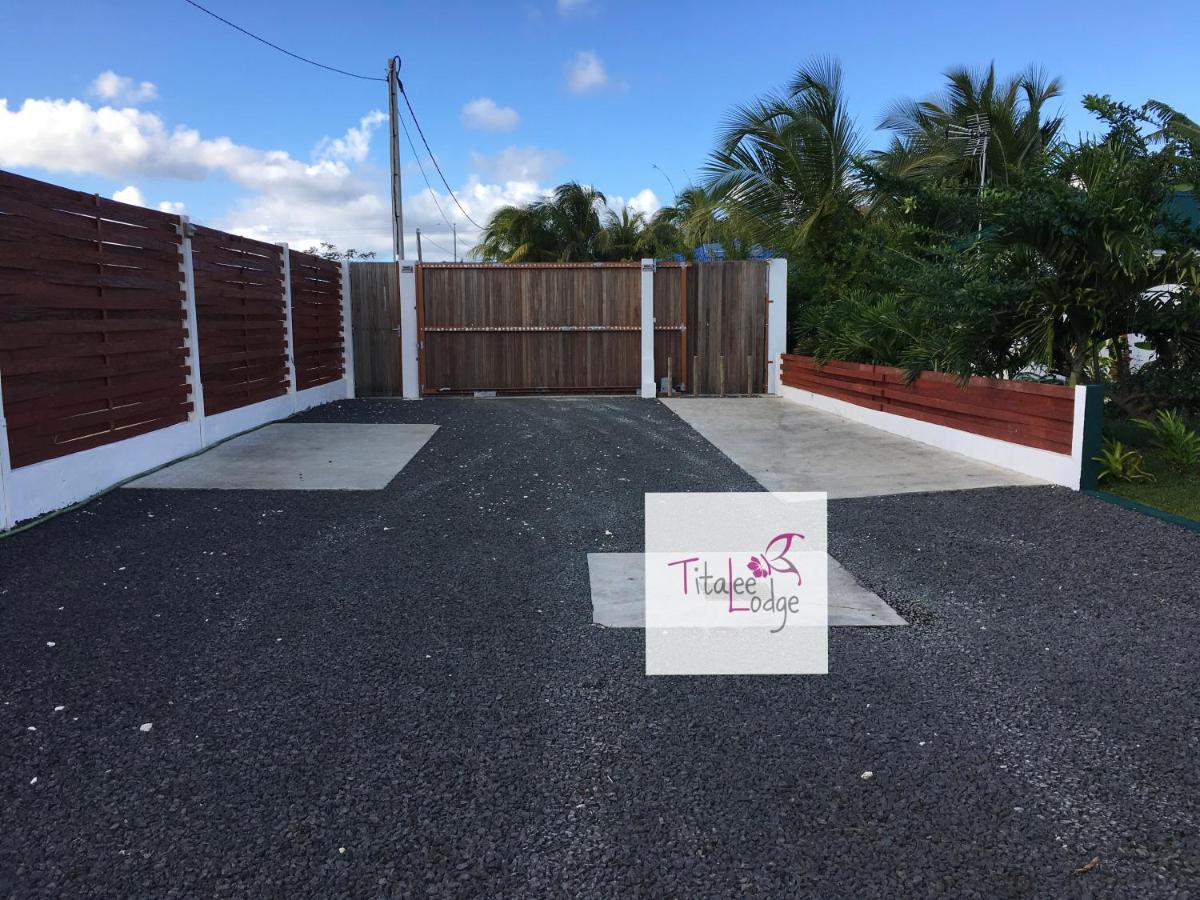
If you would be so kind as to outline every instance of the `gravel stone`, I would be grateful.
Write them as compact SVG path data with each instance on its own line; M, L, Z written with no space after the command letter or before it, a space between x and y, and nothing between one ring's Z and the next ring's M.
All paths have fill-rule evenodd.
M309 410L300 421L436 423L440 430L387 488L379 492L117 491L0 544L0 762L0 896L794 896L1194 896L1200 892L1198 680L1200 536L1060 488L1011 488L831 501L832 554L913 624L907 629L834 629L828 677L645 677L641 633L591 627L587 552L640 552L645 491L756 490L757 484L660 404L634 398L351 401ZM83 715L45 717L62 700ZM39 652L51 619L59 647ZM128 725L153 720L153 741Z

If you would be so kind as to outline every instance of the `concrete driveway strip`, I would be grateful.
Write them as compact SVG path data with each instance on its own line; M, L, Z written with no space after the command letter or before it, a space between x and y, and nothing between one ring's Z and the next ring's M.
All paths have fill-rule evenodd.
M587 553L594 624L620 628L643 628L645 623L644 553ZM830 556L828 576L828 623L829 627L852 626L905 626L907 622L877 595L863 586L839 563Z
M770 491L826 491L831 499L1002 486L1044 484L1036 479L878 430L840 417L779 398L680 398L661 401Z
M128 488L255 490L381 490L406 466L437 430L437 425L286 422L267 425L129 483Z

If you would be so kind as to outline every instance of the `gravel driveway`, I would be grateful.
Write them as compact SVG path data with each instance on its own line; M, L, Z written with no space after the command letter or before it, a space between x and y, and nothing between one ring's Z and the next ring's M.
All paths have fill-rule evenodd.
M0 545L0 896L730 896L961 896L1168 895L1200 892L1198 680L1200 536L1057 488L1004 488L830 502L832 553L914 625L908 629L835 629L827 678L645 678L641 632L591 626L586 553L641 550L641 497L646 490L757 490L753 481L660 404L635 399L354 401L307 412L304 421L433 422L440 430L382 492L118 491Z

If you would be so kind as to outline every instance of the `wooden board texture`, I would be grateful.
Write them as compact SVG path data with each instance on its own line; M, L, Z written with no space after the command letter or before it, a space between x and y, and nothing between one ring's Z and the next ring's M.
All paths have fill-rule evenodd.
M20 467L162 428L187 419L192 407L187 378L184 293L179 217L98 197L0 171L0 369L13 467Z
M964 387L955 376L927 371L909 384L904 369L835 361L820 364L811 357L784 354L782 378L785 385L873 409L1058 453L1071 454L1074 412L1074 390L1070 387L974 377Z

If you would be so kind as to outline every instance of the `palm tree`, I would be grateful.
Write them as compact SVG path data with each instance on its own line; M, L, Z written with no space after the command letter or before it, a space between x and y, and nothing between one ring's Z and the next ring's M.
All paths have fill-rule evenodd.
M906 99L895 102L879 124L895 133L891 146L875 156L881 168L898 175L953 177L970 184L979 184L979 162L967 153L965 142L949 133L950 126L966 127L971 116L985 116L990 127L986 165L987 184L1006 184L1058 140L1064 118L1059 114L1045 116L1048 103L1062 93L1061 81L1036 67L998 82L993 63L983 70L955 67L944 74L947 82L942 95L919 101Z
M797 72L786 92L769 94L752 103L735 108L728 116L718 147L705 167L708 194L719 201L725 213L750 230L752 239L784 252L803 243L820 222L856 210L864 190L857 177L856 160L863 148L863 141L848 113L842 89L842 69L836 61L824 57L804 65Z
M625 207L618 213L610 209L606 213L602 249L605 256L612 260L627 260L640 258L646 242L646 222L644 214Z
M604 195L596 189L574 182L557 186L550 195L525 206L505 206L496 211L486 225L474 253L484 260L508 262L570 262L596 259L603 252L605 240L598 210L606 203Z

